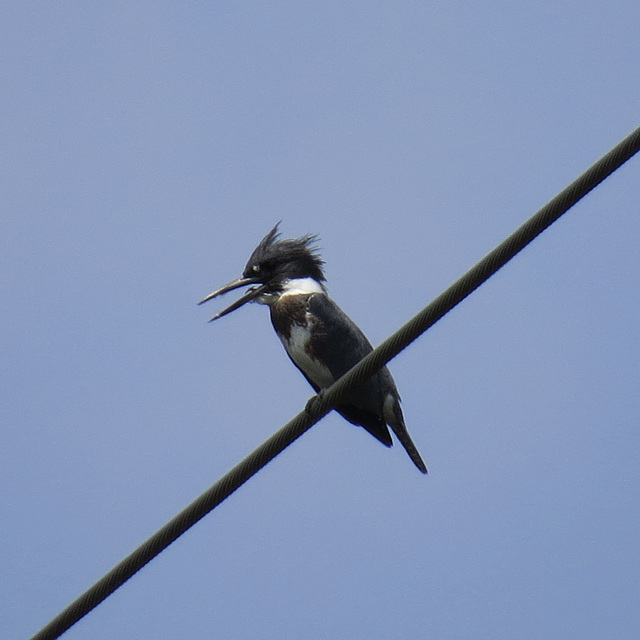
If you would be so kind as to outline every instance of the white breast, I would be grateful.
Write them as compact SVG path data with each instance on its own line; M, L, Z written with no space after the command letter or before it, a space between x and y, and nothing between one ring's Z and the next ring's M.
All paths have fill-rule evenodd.
M307 315L308 322L306 326L293 325L292 329L288 340L283 340L284 347L298 368L316 385L321 388L325 388L331 385L335 381L327 367L317 360L312 358L306 350L306 346L310 338L310 333L309 329L310 319Z

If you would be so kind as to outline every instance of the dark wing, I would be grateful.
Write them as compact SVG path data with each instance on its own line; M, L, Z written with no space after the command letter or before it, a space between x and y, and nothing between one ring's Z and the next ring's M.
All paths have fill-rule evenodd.
M320 339L313 341L314 356L326 364L335 379L339 378L374 349L364 334L350 318L329 298L325 294L317 293L310 296L308 300L309 311L317 319L313 330ZM335 408L349 422L363 427L384 445L391 446L392 440L383 415L384 397L390 392L397 396L395 386L386 368L351 392L347 401Z

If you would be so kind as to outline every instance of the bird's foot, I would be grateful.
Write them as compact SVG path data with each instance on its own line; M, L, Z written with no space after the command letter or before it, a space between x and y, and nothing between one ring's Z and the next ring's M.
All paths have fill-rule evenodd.
M305 408L305 412L309 414L313 413L315 408L319 402L321 402L324 396L324 389L321 389L317 394L317 395L310 398L306 404Z

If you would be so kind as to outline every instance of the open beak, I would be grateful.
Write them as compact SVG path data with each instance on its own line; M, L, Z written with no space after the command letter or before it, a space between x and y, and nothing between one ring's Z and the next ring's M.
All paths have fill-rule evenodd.
M211 322L239 308L245 304L254 300L263 292L265 286L252 287L234 303L220 312L213 316L209 322ZM235 289L250 285L258 284L258 280L254 278L239 278L230 282L207 296L197 304L201 304Z

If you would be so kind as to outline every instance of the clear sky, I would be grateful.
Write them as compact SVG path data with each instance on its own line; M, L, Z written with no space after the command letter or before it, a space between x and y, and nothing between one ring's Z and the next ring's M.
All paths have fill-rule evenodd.
M212 325L206 321L232 297L197 308L197 300L239 274L256 243L281 218L284 237L319 233L331 295L377 344L421 308L640 123L640 3L608 2L260 2L4 2L0 11L1 228L0 446L0 618L4 638L28 638L304 406L312 390L287 359L262 306L250 305ZM391 364L410 431L431 472L422 477L398 445L389 450L333 413L65 635L72 638L455 639L632 638L640 627L640 250L640 158L633 159Z

